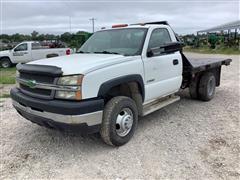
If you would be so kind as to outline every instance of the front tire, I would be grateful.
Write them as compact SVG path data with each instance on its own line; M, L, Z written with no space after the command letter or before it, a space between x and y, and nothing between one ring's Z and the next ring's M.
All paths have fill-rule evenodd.
M138 112L136 104L132 99L124 96L119 96L112 98L106 105L104 111L103 117L103 121L101 127L100 133L103 140L106 143L113 146L120 146L126 144L132 137L136 129L138 122Z
M9 58L4 58L0 59L0 66L3 68L8 68L12 66L12 64Z

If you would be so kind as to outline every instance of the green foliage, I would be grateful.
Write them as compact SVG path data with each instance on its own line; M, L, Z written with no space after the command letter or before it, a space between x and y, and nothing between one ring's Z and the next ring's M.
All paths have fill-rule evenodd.
M194 52L209 53L231 54L240 54L239 52L240 50L239 49L240 35L236 33L225 34L221 33L208 33L210 34L206 34L194 35L195 34L182 36L181 38L185 44L186 45L185 50Z
M16 70L16 69L14 66L13 68L9 68L5 69L6 68L0 68L0 84L15 84Z
M0 94L0 99L3 98L9 98L10 96L10 94L2 94L1 96ZM1 101L0 100L0 102L1 102Z
M80 31L75 34L71 34L67 32L61 35L60 38L63 42L67 43L69 47L73 48L77 48L77 49L81 47L81 45L93 34L86 32Z
M219 39L215 34L210 34L208 38L208 42L209 42L211 48L214 49L216 47L216 43L220 40Z
M72 33L66 32L60 35L48 34L39 34L39 32L35 31L34 31L30 34L32 35L26 35L17 33L12 35L2 34L0 36L1 42L9 44L16 43L14 44L19 43L23 41L27 41L34 40L38 41L51 40L55 40L60 41L66 43L66 45L72 48L79 48L92 34L93 33L83 32L85 31L80 31L76 33ZM9 46L8 49L10 48Z
M31 34L32 38L32 40L36 40L39 33L37 31L33 31Z

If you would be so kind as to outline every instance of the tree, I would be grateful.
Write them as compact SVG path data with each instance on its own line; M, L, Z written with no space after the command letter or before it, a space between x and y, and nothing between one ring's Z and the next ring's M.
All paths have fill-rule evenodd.
M66 32L60 35L48 34L40 34L36 31L34 30L30 35L26 35L17 33L12 35L2 34L0 34L0 38L2 42L7 43L19 43L23 41L37 40L38 41L51 40L55 40L59 41L60 40L59 44L65 44L73 48L79 48L92 34L92 33L81 31L76 32L78 33L72 33Z
M41 35L38 35L37 39L38 41L42 41L45 40L45 35L43 34L39 34Z
M11 38L12 41L15 42L21 42L25 40L25 39L23 34L15 33L17 34L13 34Z
M32 38L32 40L37 40L37 37L39 33L38 32L34 30L31 34Z
M60 37L63 42L69 43L71 40L72 36L73 35L68 32L66 32L62 34L61 37Z

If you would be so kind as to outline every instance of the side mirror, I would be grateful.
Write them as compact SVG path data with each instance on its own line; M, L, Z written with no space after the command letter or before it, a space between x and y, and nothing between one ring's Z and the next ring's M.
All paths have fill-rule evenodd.
M167 54L172 53L179 51L182 51L182 46L183 48L184 44L180 42L170 42L172 43L168 43L163 45L162 46L149 49L147 53L147 57L151 57L156 56L163 54Z

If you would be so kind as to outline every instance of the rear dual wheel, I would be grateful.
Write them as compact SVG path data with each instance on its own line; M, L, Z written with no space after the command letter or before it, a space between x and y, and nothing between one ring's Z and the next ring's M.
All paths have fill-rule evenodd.
M215 93L216 81L215 77L213 73L207 73L203 75L200 80L199 85L198 91L199 95L199 98L204 101L208 101L212 99L214 97Z
M105 143L106 143L113 146L119 146L123 145L129 141L132 137L136 129L138 122L138 113L136 103L130 98L123 96L119 96L111 99L106 105L104 111L100 134Z
M190 96L194 99L198 99L204 101L209 101L214 97L215 93L216 83L216 79L213 73L209 72L208 72L204 74L203 74L200 79L199 82L195 82L191 84L189 88L190 94Z

